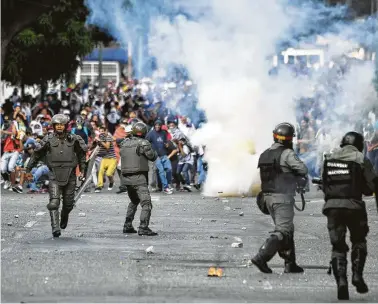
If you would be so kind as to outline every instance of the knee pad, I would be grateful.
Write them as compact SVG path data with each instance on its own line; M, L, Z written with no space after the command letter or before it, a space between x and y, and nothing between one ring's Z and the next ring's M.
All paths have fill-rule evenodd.
M272 237L273 236L276 236L281 243L284 243L287 238L284 233L283 233L279 231L273 231L275 232L271 232Z
M359 250L363 251L363 252L367 253L367 247L366 240L365 242L361 242L353 244L352 247L352 251Z
M333 249L333 251L339 252L344 253L342 252L347 252L349 251L349 247L348 246L345 242L346 241L342 242L344 241L338 241L334 242L331 240L332 245Z
M47 209L50 210L57 210L59 209L59 205L60 203L59 199L51 199L49 203L47 205Z

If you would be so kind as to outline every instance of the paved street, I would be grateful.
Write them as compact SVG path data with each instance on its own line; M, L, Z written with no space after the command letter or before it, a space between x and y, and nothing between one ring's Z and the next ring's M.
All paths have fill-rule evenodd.
M199 193L176 193L170 196L154 193L153 198L154 205L151 228L160 234L156 237L142 237L135 235L123 235L122 230L128 198L126 194L118 195L104 190L102 194L86 193L71 214L69 225L59 239L52 239L49 216L46 209L47 195L40 194L34 195L18 194L2 190L1 202L2 214L1 234L2 256L2 302L270 302L337 302L334 278L326 274L330 257L330 247L326 227L326 218L320 214L322 205L320 192L309 194L310 201L305 211L296 213L296 239L298 263L305 267L305 274L283 274L283 261L277 256L270 263L274 271L271 275L262 274L256 268L247 266L247 261L258 249L267 236L272 226L270 218L260 213L253 198L235 198L225 199L203 198ZM368 239L369 253L365 275L370 291L367 295L360 295L350 286L350 296L352 302L378 302L378 217L373 200L368 200L370 231ZM222 278L206 277L209 266L219 266L225 270ZM244 244L244 248L231 248L235 236L241 238ZM154 253L148 254L144 251L152 245ZM350 278L350 262L348 268Z

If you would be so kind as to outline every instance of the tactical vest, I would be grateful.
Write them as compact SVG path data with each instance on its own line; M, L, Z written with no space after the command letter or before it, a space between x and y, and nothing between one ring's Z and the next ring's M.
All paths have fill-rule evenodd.
M287 149L286 147L279 147L276 149L268 149L261 154L258 164L258 168L260 168L260 172L261 184L262 192L267 193L295 194L296 184L296 178L294 174L290 172L288 173L284 173L280 165L280 161L283 151Z
M75 138L67 137L63 139L59 139L59 138L55 136L51 136L49 140L50 148L47 154L46 160L48 168L74 168L78 165L76 154L74 150Z
M323 177L323 184L325 196L325 200L332 199L351 199L362 200L362 196L363 176L362 169L361 165L355 162L351 161L343 161L332 159L328 160L325 160L324 164Z
M122 174L132 174L142 172L148 172L149 170L148 159L142 154L138 155L137 152L139 150L142 143L144 139L137 138L133 137L134 138L127 139L122 142L120 151L121 161L121 168Z

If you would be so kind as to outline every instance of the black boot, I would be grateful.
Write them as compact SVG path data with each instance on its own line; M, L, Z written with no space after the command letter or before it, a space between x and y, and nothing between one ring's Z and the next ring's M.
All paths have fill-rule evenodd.
M149 228L139 228L138 233L138 235L143 236L143 235L148 236L156 236L159 234L153 231Z
M123 233L137 233L137 232L134 228L132 224L134 218L133 217L133 213L132 215L131 213L132 217L126 217L123 229Z
M265 242L261 248L260 248L258 253L251 261L261 272L266 273L272 273L272 270L268 267L267 262L271 260L277 252L279 248L280 244L280 241L276 235L271 235Z
M61 218L60 227L61 229L65 229L67 226L69 217L69 213L72 211L64 208L62 208L61 214Z
M116 194L127 193L127 189L123 189L119 188L119 189L116 193Z
M362 250L359 248L352 250L351 256L352 262L352 273L353 271L352 280L352 284L355 286L358 293L367 293L368 291L368 287L365 282L363 278L363 272L367 254L365 250Z
M127 233L129 234L133 233L137 233L137 232L134 228L133 226L124 226L123 231L123 233Z
M333 258L331 264L332 262L332 268L337 284L337 291L338 299L341 300L349 300L348 282L347 279L347 262L346 258L338 257L340 258Z
M57 210L51 210L50 213L51 222L52 230L53 237L58 237L61 235L61 231L59 227L59 211Z
M142 209L140 217L140 225L138 231L138 235L153 236L154 236L158 235L159 234L153 231L149 228L149 224L151 215L152 204L151 207L148 207L148 204L146 204L142 206Z
M280 257L284 259L285 263L284 269L284 273L303 273L304 269L296 264L295 244L293 239L290 239L287 248L284 249L286 250L280 250L279 253Z

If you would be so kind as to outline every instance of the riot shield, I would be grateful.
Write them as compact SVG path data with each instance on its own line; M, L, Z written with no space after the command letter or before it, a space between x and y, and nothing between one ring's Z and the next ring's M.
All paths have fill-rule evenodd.
M89 158L88 157L85 173L85 178L81 183L81 184L77 189L74 200L74 204L75 206L77 202L80 197L87 187L91 182L92 178L91 177L93 167L95 163L96 157L100 148L98 147L100 146L96 146L94 150L92 152Z

